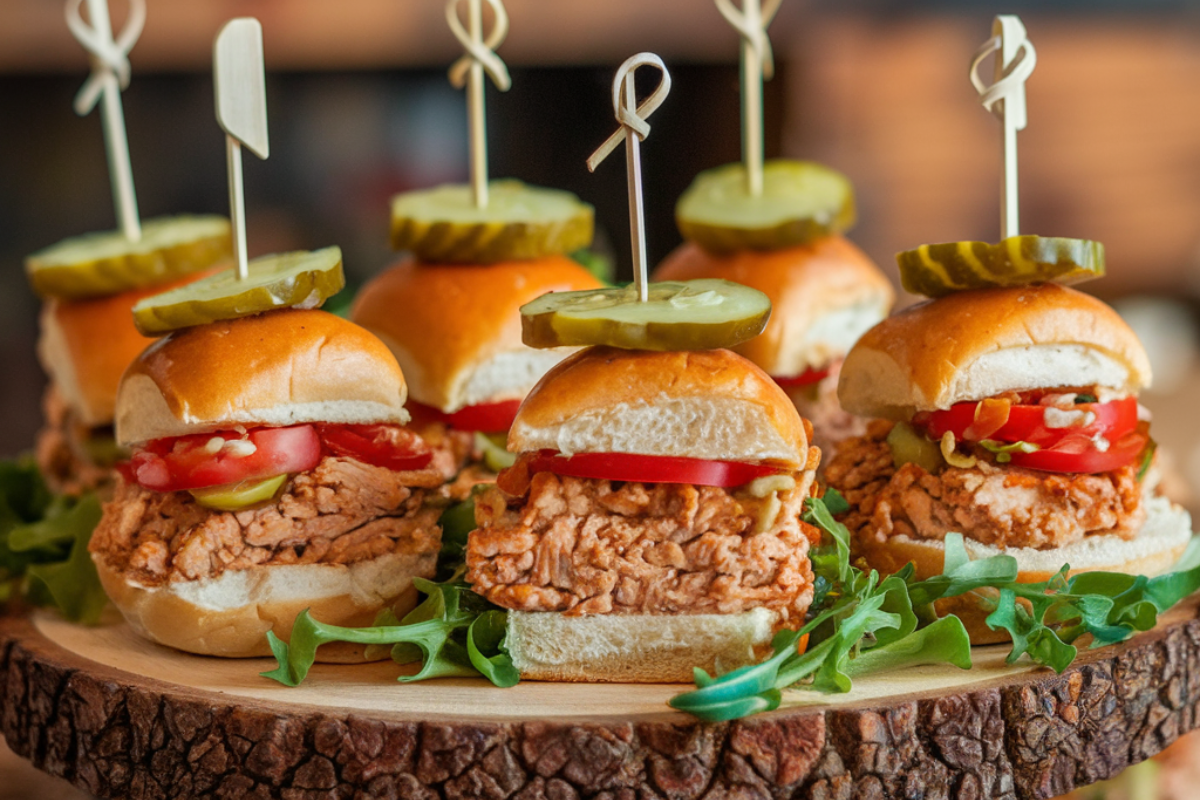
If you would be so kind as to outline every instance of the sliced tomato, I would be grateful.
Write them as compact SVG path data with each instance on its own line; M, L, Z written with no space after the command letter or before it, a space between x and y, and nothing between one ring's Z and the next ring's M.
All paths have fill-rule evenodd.
M925 427L931 439L940 439L946 431L952 432L957 440L976 441L986 438L1010 443L1022 441L1037 445L1044 450L1053 448L1065 438L1081 437L1086 440L1098 435L1115 442L1137 428L1137 400L1133 396L1104 403L1086 403L1074 405L1071 410L1094 413L1095 418L1089 425L1063 428L1048 427L1045 423L1046 405L1011 404L1006 419L1000 427L987 431L995 423L987 424L986 420L993 415L986 406L990 401L959 403L946 410L919 414L913 419L914 424Z
M454 429L487 433L505 432L511 427L521 403L520 399L514 399L464 407L458 411L450 413L444 412L436 408L410 400L406 406L412 416L412 424L420 426L434 422L441 422Z
M678 483L728 488L743 485L760 477L785 472L783 468L770 464L619 453L581 453L566 457L553 450L542 450L527 462L530 473L549 471L561 475L595 479L650 483Z
M368 425L318 424L317 429L321 442L328 451L336 455L348 457L367 464L397 471L417 470L426 467L432 459L432 453L428 445L414 432L402 426L385 424Z
M774 381L782 388L793 388L813 384L819 382L829 375L830 371L829 367L818 369L810 367L798 375L790 377L771 376Z
M257 480L281 474L308 471L316 466L322 455L321 441L313 425L298 425L284 428L256 428L244 434L227 431L156 440L133 454L128 471L141 486L155 491L170 492ZM216 450L211 444L215 438L227 441L246 440L254 446L253 452L241 456L236 448L221 446Z
M1011 453L1011 465L1045 471L1092 474L1113 471L1134 462L1144 451L1149 438L1140 432L1130 432L1110 444L1106 450L1101 451L1090 437L1074 434L1064 438L1053 447L1026 454L1017 452Z

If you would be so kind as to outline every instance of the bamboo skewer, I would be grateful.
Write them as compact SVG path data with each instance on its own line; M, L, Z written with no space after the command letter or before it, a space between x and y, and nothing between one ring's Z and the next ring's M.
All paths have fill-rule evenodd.
M483 34L482 0L468 0L468 27L464 28L458 16L459 0L448 0L446 7L446 18L452 32L467 52L452 65L449 74L450 83L456 88L467 88L472 193L476 208L486 208L488 204L488 173L485 104L485 72L502 92L511 87L511 80L506 66L493 50L502 42L508 32L508 17L501 0L486 0L493 10L494 18L492 29L485 38Z
M1025 84L1036 66L1036 51L1027 37L1025 28L1017 16L1001 15L995 18L993 25L993 36L978 49L971 62L969 76L985 108L999 118L1002 124L1002 142L1003 180L1001 186L1001 233L1003 239L1019 235L1017 131L1023 130L1027 123ZM990 85L978 76L980 65L992 54L996 54L993 81Z
M741 11L729 0L715 0L718 10L742 37L740 64L740 75L742 90L742 149L747 178L747 190L751 196L761 196L763 188L764 138L763 125L763 81L773 78L774 63L772 49L766 30L781 5L782 0L743 0Z
M612 97L615 116L620 126L587 160L589 171L594 171L623 141L626 146L627 182L629 202L631 241L634 271L634 283L639 301L647 301L647 266L645 252L645 227L640 162L640 143L649 133L650 127L646 120L659 106L670 91L671 78L661 58L651 53L641 53L627 59L618 70L612 87ZM642 66L653 66L661 72L662 77L658 86L641 104L637 104L634 78L636 69Z
M241 151L243 144L260 158L265 160L269 155L262 32L259 20L252 18L237 18L225 24L214 42L214 81L217 121L226 134L226 148L230 198L231 220L235 236L238 276L241 281L248 277L245 206Z
M74 107L77 114L84 117L100 104L114 203L119 226L127 240L136 242L141 240L141 228L131 167L128 143L120 94L129 85L131 72L128 55L141 33L146 15L145 0L130 0L130 12L124 28L115 40L113 34L106 0L87 0L89 24L79 15L83 0L66 0L65 17L69 30L91 56L93 71L76 96Z

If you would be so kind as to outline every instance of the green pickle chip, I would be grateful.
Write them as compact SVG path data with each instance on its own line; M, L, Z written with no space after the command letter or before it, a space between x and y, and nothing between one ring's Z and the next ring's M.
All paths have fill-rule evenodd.
M699 350L732 347L757 335L765 328L771 309L768 297L756 289L720 279L701 279L688 281L648 283L648 301L640 302L633 286L545 294L521 307L523 342L532 347L608 345L621 348L665 351L678 350Z
M206 268L232 255L231 225L227 219L217 216L171 216L143 221L141 240L132 243L119 231L98 232L70 238L28 256L25 263L27 276L34 291L41 295L71 300L108 295L163 283Z
M316 308L345 285L341 252L337 246L315 251L301 251L265 256L249 261L248 277L241 281L234 267L179 288L143 299L133 306L134 324L143 335L156 336L178 329L224 320L235 319L285 307Z
M745 168L741 163L729 164L699 173L676 204L676 222L682 236L710 252L721 253L745 249L772 250L803 244L823 236L847 230L855 222L855 204L852 184L842 173L814 162L779 159L767 161L764 166L762 195L753 197L748 191Z
M448 185L400 194L393 198L391 214L391 243L394 249L411 251L420 261L435 263L462 263L483 264L567 254L590 246L593 237L594 209L569 192L527 185L517 180L499 180L489 183L489 202L485 208L475 207L471 187L466 185Z
M233 485L225 485L201 489L189 490L199 505L218 510L235 511L272 499L288 478L287 473L257 481L245 482Z
M1072 284L1103 276L1105 272L1104 246L1100 243L1090 240L1022 235L1006 238L997 244L969 241L929 244L897 254L902 284L907 291L933 298L966 289L1016 286L1042 282Z

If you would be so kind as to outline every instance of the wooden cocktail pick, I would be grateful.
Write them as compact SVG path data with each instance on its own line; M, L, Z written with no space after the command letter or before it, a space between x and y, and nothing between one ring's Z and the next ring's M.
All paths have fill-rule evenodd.
M995 18L991 37L975 53L969 71L970 80L978 92L983 105L1001 120L1003 131L1003 147L1002 152L1004 177L1001 189L1001 239L1019 235L1017 131L1025 129L1027 123L1025 83L1036 66L1036 51L1027 38L1026 31L1019 18L1013 15L1000 15ZM978 76L979 68L992 53L996 55L993 78L990 84Z
M748 191L751 196L761 196L763 189L763 170L764 150L762 84L773 76L774 63L772 49L766 30L783 0L742 0L742 9L738 9L731 0L715 0L720 12L742 37L740 65L742 90L742 142L743 162L746 170Z
M127 240L137 243L141 238L141 229L131 169L128 143L124 121L120 92L129 85L131 72L128 55L143 29L146 15L145 0L130 0L128 19L119 36L114 39L106 0L87 0L89 24L82 19L79 11L84 0L67 0L65 8L66 22L70 31L91 56L92 72L76 97L74 107L77 114L85 116L100 103L113 196L119 225Z
M612 98L615 116L620 126L587 160L589 171L594 171L623 140L626 146L627 181L635 288L640 302L647 300L647 268L645 250L644 212L640 162L640 142L648 136L650 127L646 120L659 106L670 91L671 78L661 58L653 53L641 53L628 58L617 71L612 90ZM637 102L634 77L636 69L642 66L653 66L661 72L662 77L658 86L639 106Z
M269 156L262 32L260 22L254 18L237 18L228 22L217 35L214 45L214 77L217 121L226 134L231 216L235 236L238 275L243 281L247 276L247 253L241 149L243 144L260 158L265 159Z
M493 27L486 37L483 35L482 0L468 0L468 25L464 27L458 16L459 0L448 0L446 7L446 18L452 32L467 52L452 65L449 74L450 82L456 88L467 87L472 192L475 206L484 209L488 203L488 175L484 83L485 72L501 91L507 91L512 84L506 65L493 51L506 37L508 29L508 17L501 0L486 0L494 15Z

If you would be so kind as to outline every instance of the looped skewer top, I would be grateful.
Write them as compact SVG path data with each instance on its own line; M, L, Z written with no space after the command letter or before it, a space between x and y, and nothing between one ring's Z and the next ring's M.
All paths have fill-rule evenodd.
M645 119L657 109L670 91L671 81L669 73L660 57L652 53L644 52L630 57L618 69L613 83L612 96L614 112L620 126L587 160L588 171L594 171L623 140L626 145L626 162L634 284L638 301L645 302L648 298L644 216L640 161L640 142L648 136L651 128ZM636 101L635 72L640 66L653 66L661 72L660 84L641 104Z
M1036 66L1037 58L1035 48L1025 35L1025 29L1021 26L1019 39L1015 42L1007 41L1000 35L996 35L984 43L976 52L971 63L969 75L984 107L995 115L1007 118L1017 130L1023 130L1028 122L1024 100L1024 85ZM1014 48L1017 52L1006 64L997 68L998 78L989 85L977 75L979 68L988 57L1006 46ZM1012 98L1019 98L1019 102L997 104ZM1011 35L1010 29L1005 30L1006 35Z
M98 103L104 88L105 75L109 73L115 75L122 90L128 88L131 76L131 68L128 56L143 30L146 17L145 0L130 0L129 16L123 29L117 38L103 36L95 27L84 22L80 13L80 8L84 0L66 0L66 20L69 30L90 55L93 63L93 70L75 98L74 109L79 116L87 115Z
M494 12L494 23L491 32L481 41L476 41L460 20L458 14L459 0L448 0L446 7L446 19L453 34L467 52L450 67L449 80L456 89L465 86L472 64L478 63L501 91L507 91L511 85L511 79L505 64L493 50L502 43L507 34L509 23L506 11L500 0L485 0Z
M649 135L650 125L645 121L661 104L671 89L671 78L661 58L653 53L641 53L627 59L618 70L613 83L612 94L615 117L621 126L589 157L587 164L589 171L594 171L616 148L625 139L627 131L632 131L642 142ZM661 72L662 77L656 89L634 109L629 108L633 101L629 99L623 88L627 77L631 77L637 68L644 66L653 66Z
M768 80L773 77L773 51L766 29L779 9L783 0L765 0L755 18L747 14L745 8L739 9L729 0L716 0L716 4L721 14L754 51L761 66L763 78Z
M1028 39L1025 27L1019 18L1013 15L999 15L994 19L991 36L975 53L969 69L969 77L985 108L1000 120L1003 134L1002 153L1004 179L1001 185L1001 238L1007 239L1019 235L1019 227L1017 132L1024 129L1027 123L1025 84L1036 66L1036 51ZM992 54L996 56L992 84L979 77L979 68Z

